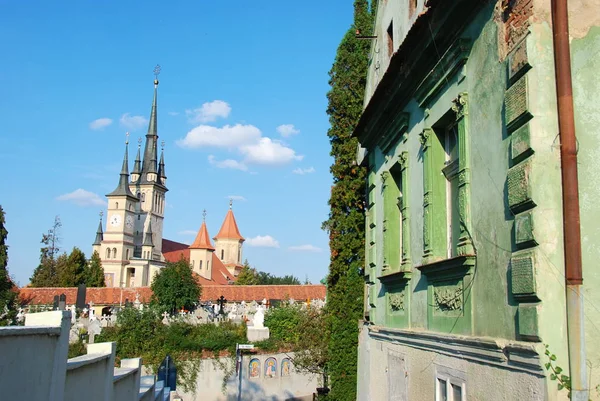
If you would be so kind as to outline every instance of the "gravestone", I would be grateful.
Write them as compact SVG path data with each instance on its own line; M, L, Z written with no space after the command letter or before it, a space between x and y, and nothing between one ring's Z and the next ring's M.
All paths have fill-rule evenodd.
M59 296L57 295L55 295L53 299L53 305L52 310L58 310L59 306Z
M89 337L89 342L90 344L94 343L94 339L96 335L100 334L102 330L102 326L100 322L96 319L90 322L87 328L88 333Z
M258 306L257 310L253 318L253 325L247 327L247 338L249 342L253 342L265 340L270 337L269 327L264 327L264 310L262 306Z
M81 283L78 287L77 291L76 304L76 308L80 310L85 308L86 292L86 285Z
M64 311L66 308L66 296L64 293L59 296L58 310Z

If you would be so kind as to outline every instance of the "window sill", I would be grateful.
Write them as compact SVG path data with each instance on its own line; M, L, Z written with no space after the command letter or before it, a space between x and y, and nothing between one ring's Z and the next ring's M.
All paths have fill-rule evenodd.
M455 273L465 273L475 266L476 260L476 255L461 255L453 258L436 261L415 267L427 276L440 276Z
M398 271L393 271L387 272L376 278L380 281L385 284L402 280L409 280L411 277L411 271L407 270L402 270Z

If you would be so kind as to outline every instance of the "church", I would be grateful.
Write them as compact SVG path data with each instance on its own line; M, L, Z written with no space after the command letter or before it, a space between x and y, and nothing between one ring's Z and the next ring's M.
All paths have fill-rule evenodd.
M157 101L158 77L154 81L154 93L148 129L142 157L141 148L142 138L138 142L137 155L130 175L128 157L128 140L125 145L125 152L117 188L106 196L108 203L104 231L102 217L99 223L93 248L100 256L105 275L106 287L146 287L150 285L155 274L169 262L176 262L182 258L188 260L199 281L203 286L226 285L234 282L242 267L242 248L244 239L240 233L233 213L231 201L221 229L214 238L214 247L211 241L205 221L202 222L200 229L193 243L189 245L163 238L163 229L167 181L164 158L164 141L161 147L160 160L158 155Z

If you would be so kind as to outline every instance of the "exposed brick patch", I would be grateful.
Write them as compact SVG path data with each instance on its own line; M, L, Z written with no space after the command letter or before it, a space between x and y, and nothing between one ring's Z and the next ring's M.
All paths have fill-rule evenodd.
M504 22L504 39L506 47L506 52L510 53L515 46L517 44L526 36L530 24L529 19L533 14L533 0L502 0L502 3L504 14L503 18Z

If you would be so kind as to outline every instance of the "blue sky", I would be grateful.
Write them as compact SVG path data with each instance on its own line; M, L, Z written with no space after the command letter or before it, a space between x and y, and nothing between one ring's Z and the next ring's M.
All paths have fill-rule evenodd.
M62 248L67 251L77 245L89 256L100 212L105 209L105 194L116 188L127 130L131 133L130 160L134 158L137 138L145 135L152 97L154 65L161 64L158 104L158 132L164 144L168 188L164 238L191 243L202 221L202 209L206 209L209 234L215 236L228 209L228 197L234 196L234 211L242 235L247 238L243 255L258 269L280 275L291 274L316 282L326 275L329 259L327 234L320 228L328 213L327 203L331 184L327 109L328 74L339 42L352 21L352 2L339 0L293 2L283 1L66 1L0 1L0 164L3 168L0 201L6 213L9 250L9 272L24 286L39 261L40 240L58 214L62 221Z

